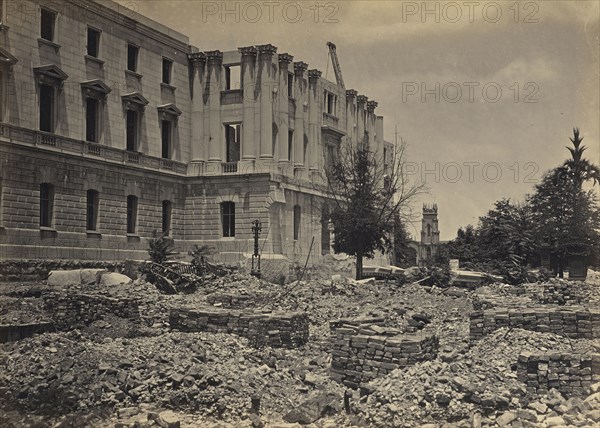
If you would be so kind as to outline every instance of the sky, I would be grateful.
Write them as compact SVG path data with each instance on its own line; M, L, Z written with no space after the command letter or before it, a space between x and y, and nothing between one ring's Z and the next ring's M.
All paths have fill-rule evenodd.
M376 113L384 116L384 138L389 141L402 140L408 143L409 171L412 177L426 182L430 192L414 203L414 209L419 212L423 203L437 203L441 240L453 240L459 227L474 224L501 198L523 200L546 171L558 165L569 156L567 148L573 127L579 127L588 148L585 156L596 164L600 163L600 78L599 1L572 0L564 1L338 1L269 1L237 2L180 0L118 0L121 4L188 36L191 44L202 50L235 50L239 47L268 43L321 71L330 80L335 81L326 46L327 41L334 41L347 90L352 88L378 102ZM408 231L418 237L420 225L419 217Z

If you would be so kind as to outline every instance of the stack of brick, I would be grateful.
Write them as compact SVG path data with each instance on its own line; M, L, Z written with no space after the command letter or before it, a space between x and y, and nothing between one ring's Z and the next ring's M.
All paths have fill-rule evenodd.
M559 308L545 307L505 309L495 309L473 312L470 316L470 340L474 341L503 327L519 328L539 332L549 332L571 338L593 338L600 337L600 310L573 306Z
M544 304L567 305L578 305L587 301L588 296L583 287L574 285L573 283L563 282L554 282L552 283L542 284L531 290L532 297L537 301Z
M307 315L300 313L268 312L261 312L230 310L173 308L170 312L170 325L172 329L188 332L206 331L210 332L231 333L245 337L249 339L251 346L260 347L265 346L295 348L303 345L308 341L309 333L309 324Z
M62 330L69 330L83 325L87 325L97 320L101 320L107 315L111 315L127 319L133 322L140 322L141 318L139 309L140 299L118 297L120 298L97 295L53 292L43 295L44 301L45 309L52 313L52 318L57 329Z
M330 373L332 379L351 388L358 388L360 384L388 374L395 369L413 365L420 361L436 359L438 346L438 340L436 336L430 333L410 334L399 334L399 330L382 327L379 319L374 319L374 324L368 324L365 319L359 322L355 320L342 320L329 323L333 336L332 362Z
M534 355L527 353L519 355L517 367L518 379L526 384L528 393L543 395L553 388L561 392L565 397L576 396L581 396L587 393L591 385L600 381L600 354L577 355L554 353Z

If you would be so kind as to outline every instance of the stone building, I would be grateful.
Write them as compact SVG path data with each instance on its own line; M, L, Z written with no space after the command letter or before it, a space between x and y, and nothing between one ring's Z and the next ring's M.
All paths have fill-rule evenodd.
M222 261L235 262L251 251L251 221L261 219L264 257L305 258L314 237L311 259L330 252L331 241L323 170L342 144L355 144L364 136L375 151L391 153L391 144L383 141L383 118L375 114L377 102L322 77L321 72L270 45L244 46L232 52L202 51L189 44L188 37L112 2L27 0L13 2L1 1L0 33L0 259L47 258L84 259L147 259L147 241L156 231L172 237L179 251L185 252L197 243L215 246Z
M416 242L417 258L417 265L423 267L435 261L440 249L439 231L438 224L438 208L436 203L431 205L423 204L423 213L420 241Z

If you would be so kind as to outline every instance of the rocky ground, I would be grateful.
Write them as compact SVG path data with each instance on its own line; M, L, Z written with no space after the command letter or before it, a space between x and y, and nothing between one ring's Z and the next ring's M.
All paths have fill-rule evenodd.
M484 426L596 426L600 421L600 385L594 385L584 397L567 400L553 389L547 396L531 396L517 378L514 366L521 351L600 352L600 343L592 340L573 340L548 333L537 333L516 329L501 329L474 344L469 344L469 312L491 302L518 305L536 304L536 283L518 287L493 285L471 290L441 288L381 281L366 284L321 278L279 286L240 274L209 280L194 294L167 296L141 279L124 286L103 287L95 285L70 286L71 291L141 298L142 324L137 326L115 316L96 321L75 331L43 333L19 341L0 344L0 427L141 427L152 426L177 427L293 427L318 411L314 427L373 426L479 427ZM385 317L387 326L406 331L423 328L437 333L440 341L439 358L397 370L354 391L332 381L327 374L331 363L329 320L369 315ZM251 296L253 309L307 312L311 323L309 344L297 349L251 348L245 338L229 334L179 332L168 329L168 308L180 305L207 305L216 292ZM0 283L0 324L51 320L40 297L51 287L41 283ZM591 304L600 301L600 277L592 272L588 282L578 284ZM251 409L260 403L258 414Z

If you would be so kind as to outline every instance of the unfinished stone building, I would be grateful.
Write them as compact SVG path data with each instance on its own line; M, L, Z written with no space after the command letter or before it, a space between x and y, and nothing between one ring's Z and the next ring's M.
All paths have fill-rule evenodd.
M147 258L147 240L157 231L173 238L179 251L186 252L194 243L216 246L222 261L234 262L251 252L251 221L262 220L263 257L306 258L313 236L312 260L330 251L331 239L326 203L324 166L334 158L339 147L366 138L374 151L391 153L391 144L383 141L383 118L375 114L377 103L340 84L322 78L321 72L270 45L243 46L234 51L201 50L189 44L188 37L112 2L27 0L16 2L1 1L0 41L0 259L50 258L107 260Z
M411 246L416 250L416 262L418 266L423 267L435 261L439 253L440 247L440 242L439 237L440 233L438 223L438 208L436 203L431 205L423 204L422 225L420 235L420 241L413 242Z

